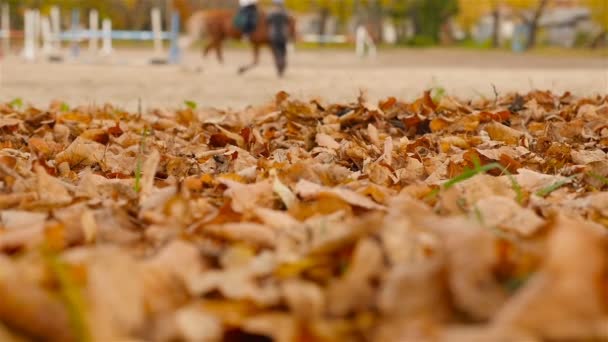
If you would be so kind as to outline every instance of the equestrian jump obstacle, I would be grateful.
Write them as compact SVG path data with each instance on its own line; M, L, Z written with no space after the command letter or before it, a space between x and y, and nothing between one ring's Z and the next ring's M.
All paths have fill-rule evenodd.
M72 21L70 30L61 31L59 7L52 7L49 17L40 15L39 10L29 10L25 11L24 42L23 57L30 61L35 61L39 47L39 43L42 37L41 54L53 61L60 61L64 59L61 50L62 42L70 42L70 56L76 60L80 55L80 44L84 41L88 41L88 50L90 55L110 56L113 52L112 41L117 40L140 41L154 41L154 54L150 62L155 64L178 63L180 58L180 51L178 43L180 28L180 17L177 11L173 13L169 31L162 31L162 22L161 11L157 8L152 9L151 13L152 25L152 31L141 31L113 30L111 20L103 19L100 30L99 21L99 12L95 10L89 11L89 29L81 28L80 10L73 10L71 16ZM170 45L168 56L163 50L163 41L169 41ZM101 49L98 48L101 39Z

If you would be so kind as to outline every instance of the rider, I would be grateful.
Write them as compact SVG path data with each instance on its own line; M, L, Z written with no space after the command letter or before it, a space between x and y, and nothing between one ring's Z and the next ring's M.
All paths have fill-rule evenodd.
M239 0L240 8L237 18L236 26L242 31L244 38L249 39L251 35L255 31L257 26L258 12L258 0Z
M271 45L272 51L275 56L277 63L279 74L281 77L285 71L287 60L287 45L289 37L289 16L285 7L283 0L273 0L273 7L268 11L267 21L269 33L269 38Z

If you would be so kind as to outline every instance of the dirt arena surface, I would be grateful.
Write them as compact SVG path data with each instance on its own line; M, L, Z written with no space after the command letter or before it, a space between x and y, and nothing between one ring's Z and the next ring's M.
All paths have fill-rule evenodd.
M0 101L9 101L18 97L37 105L45 105L57 98L72 105L110 103L132 109L136 108L140 97L144 108L180 106L184 100L196 101L199 105L226 108L236 108L268 101L278 90L285 90L298 97L320 97L330 101L352 100L362 88L366 90L372 99L392 95L407 99L417 97L423 89L440 85L449 93L464 97L494 96L493 84L499 93L511 91L528 91L535 88L552 90L556 92L569 91L582 95L591 95L608 90L608 57L516 55L506 53L432 49L400 49L381 51L376 59L360 59L348 50L298 51L290 58L290 68L285 79L277 79L268 50L263 53L261 66L243 77L236 74L237 67L250 61L250 52L245 50L227 50L225 64L220 66L214 58L202 60L195 51L187 52L181 66L152 66L147 62L151 56L148 50L119 50L110 60L96 60L85 55L80 60L57 64L43 62L27 63L17 57L8 57L0 63Z

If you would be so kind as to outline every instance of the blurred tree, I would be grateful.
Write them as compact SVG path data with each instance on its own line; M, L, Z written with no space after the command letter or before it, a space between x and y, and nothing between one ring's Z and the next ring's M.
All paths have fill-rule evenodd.
M481 0L477 1L465 0L459 0L459 11L457 17L457 21L465 31L470 32L475 26L479 21L481 17L489 13L493 9L492 2L495 2L497 0Z
M452 17L458 13L459 5L458 0L416 0L411 3L410 9L410 16L414 26L414 32L416 39L420 42L435 44L439 42L442 26Z
M608 0L586 0L587 5L590 7L592 16L594 20L600 27L600 32L593 40L591 47L596 48L600 46L602 42L605 42L608 38Z
M492 15L493 21L492 46L498 47L500 43L501 11L501 7L511 8L520 19L522 23L528 26L529 30L529 35L527 39L527 49L533 48L536 44L538 32L538 26L539 20L548 6L551 4L551 0L459 0L459 7L458 20L465 30L470 31L483 15ZM597 2L598 8L602 4L606 4L608 0L586 0L592 2Z
M459 0L459 12L457 16L457 20L466 33L470 34L473 29L479 22L482 17L491 14L493 18L493 22L492 43L493 47L498 47L500 44L500 8L501 0Z
M523 23L528 26L528 30L527 49L530 49L536 46L539 26L539 20L550 3L550 0L503 0L506 4L516 10ZM605 1L607 0L600 0Z

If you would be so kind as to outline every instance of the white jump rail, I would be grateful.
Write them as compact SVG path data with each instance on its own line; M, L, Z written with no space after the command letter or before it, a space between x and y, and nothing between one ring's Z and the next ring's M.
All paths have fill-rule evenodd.
M302 41L309 43L327 43L344 44L348 42L348 37L345 35L329 35L309 34L304 34L302 37Z

